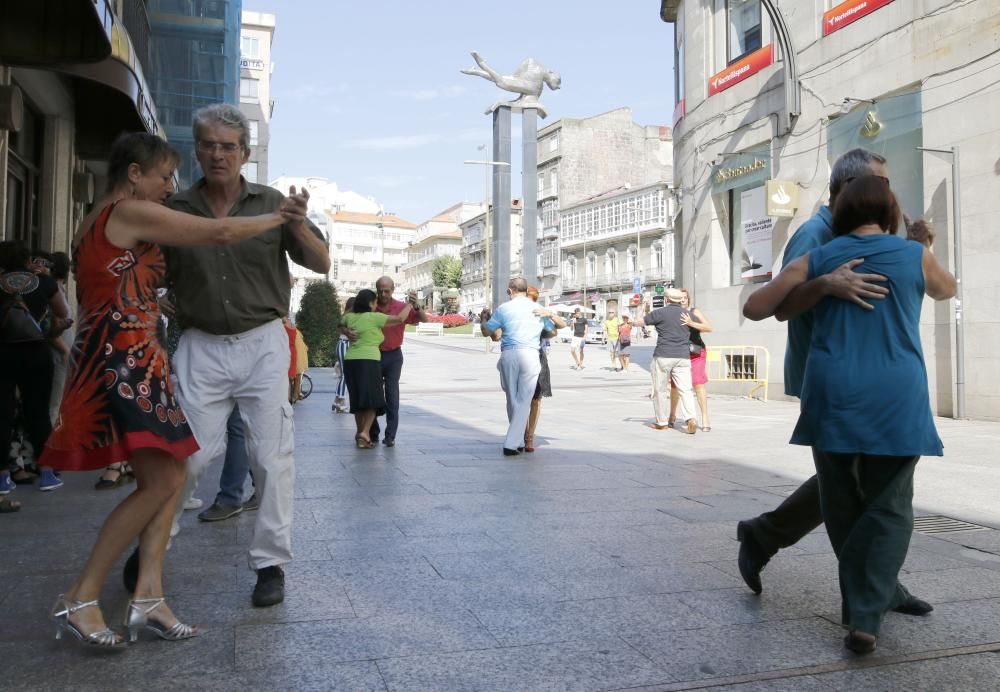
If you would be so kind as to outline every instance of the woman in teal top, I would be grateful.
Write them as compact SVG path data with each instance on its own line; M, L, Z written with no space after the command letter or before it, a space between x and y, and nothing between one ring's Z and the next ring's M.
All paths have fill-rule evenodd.
M379 347L384 338L382 327L405 323L413 306L408 303L398 315L389 315L376 311L376 294L368 289L363 289L355 297L352 312L343 315L342 323L356 333L358 338L350 344L344 357L344 372L350 400L350 412L355 415L357 430L355 437L357 447L365 449L374 447L369 437L368 432L376 416L384 414L385 402L380 366L381 354Z
M788 307L808 293L820 299L813 309L814 324L801 395L801 413L790 442L812 447L819 482L822 513L839 565L843 623L850 631L844 642L858 654L874 651L884 612L901 606L909 595L896 581L906 556L913 524L913 474L920 455L942 456L942 444L933 422L919 332L920 311L925 293L938 301L953 297L957 283L924 245L895 236L900 211L886 180L875 175L854 179L838 197L833 218L834 239L788 265L772 282L751 296L743 312L749 319L761 319L777 312L787 315ZM858 257L864 259L854 270L884 277L889 293L865 308L854 303L822 295L823 277Z

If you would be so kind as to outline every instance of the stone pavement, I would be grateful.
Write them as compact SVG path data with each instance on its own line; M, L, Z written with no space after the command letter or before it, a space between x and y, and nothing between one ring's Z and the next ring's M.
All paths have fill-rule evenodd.
M4 515L4 590L0 596L0 690L682 690L996 689L1000 663L1000 510L995 504L1000 423L938 421L949 455L918 466L917 515L940 514L988 527L942 534L915 534L902 582L937 607L926 619L889 614L875 655L859 660L842 648L835 561L822 529L775 558L763 573L765 591L755 597L737 576L735 522L773 507L812 471L807 449L787 446L797 404L712 397L713 431L692 436L652 429L647 372L611 373L601 347L588 346L586 370L572 371L564 344L551 352L555 396L544 401L536 453L506 459L500 454L505 412L494 362L477 338L408 336L402 385L403 419L395 449L355 450L351 416L331 414L332 373L314 369L315 393L297 406L296 560L288 567L286 603L267 609L253 609L248 599L255 579L244 562L254 514L202 525L190 511L167 559L166 588L175 611L203 629L198 639L174 643L145 638L122 654L99 655L53 637L46 615L54 597L70 583L109 508L129 491L93 492L94 474L67 474L66 487L48 495L23 487L13 494L26 505L18 515ZM120 621L126 601L116 570L102 597L109 622ZM217 474L210 472L198 495L210 503ZM648 348L639 346L636 361L648 363Z

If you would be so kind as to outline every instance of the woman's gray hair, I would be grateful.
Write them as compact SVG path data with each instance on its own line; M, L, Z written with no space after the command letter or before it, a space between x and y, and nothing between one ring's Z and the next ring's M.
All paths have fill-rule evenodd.
M249 150L250 146L249 142L250 130L248 120L238 108L228 104L214 104L198 109L194 115L192 128L193 136L196 142L200 139L199 130L204 127L218 124L240 131L240 144L243 150Z
M862 148L855 148L841 155L835 162L831 172L830 183L830 206L832 207L841 189L852 179L860 177L868 172L870 164L874 161L884 165L888 160L883 156Z

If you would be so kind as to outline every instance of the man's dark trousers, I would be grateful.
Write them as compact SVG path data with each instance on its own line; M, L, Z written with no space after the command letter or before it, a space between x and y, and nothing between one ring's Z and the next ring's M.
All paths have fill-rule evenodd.
M771 555L775 554L778 550L792 546L823 523L818 480L815 475L807 480L775 509L745 522L757 542Z
M400 396L399 385L403 363L403 355L401 347L390 351L381 352L381 368L386 406L386 420L385 439L394 441L398 430ZM377 416L372 424L370 431L370 440L378 441L380 430Z

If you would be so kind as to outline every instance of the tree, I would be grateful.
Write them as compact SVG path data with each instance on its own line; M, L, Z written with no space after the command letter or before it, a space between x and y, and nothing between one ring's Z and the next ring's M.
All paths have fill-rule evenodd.
M461 281L462 265L460 259L449 256L443 256L437 258L434 262L432 269L432 280L435 287L452 288L461 288Z
M340 305L335 287L326 281L317 281L307 285L302 300L300 309L296 315L296 325L301 332L308 347L310 364L317 367L332 367L336 362L336 347L339 336L338 332L341 316Z

